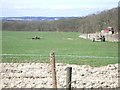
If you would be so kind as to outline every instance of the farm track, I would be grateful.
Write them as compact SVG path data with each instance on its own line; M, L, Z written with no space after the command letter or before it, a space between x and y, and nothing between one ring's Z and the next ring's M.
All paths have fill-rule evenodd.
M58 63L56 64L57 80L57 84L58 88L65 88L66 86L66 68L68 67L72 67L72 87L77 88L114 88L118 87L118 64L110 64L106 66L98 67L92 67L88 65L72 65L60 63ZM2 83L2 85L0 88L52 88L52 82L50 65L46 63L0 63L0 68L1 66L0 73L1 78L0 83Z

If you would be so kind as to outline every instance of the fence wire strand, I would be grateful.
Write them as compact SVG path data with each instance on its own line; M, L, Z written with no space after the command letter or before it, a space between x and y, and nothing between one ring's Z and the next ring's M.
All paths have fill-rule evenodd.
M49 55L45 55L31 54L0 54L0 55L2 58L2 62L19 62L17 63L22 62L36 62L41 63L39 62L44 63L42 62L48 63L49 61ZM63 63L71 62L71 60L83 60L86 59L84 60L91 59L118 59L118 57L106 56L87 56L73 55L55 55L56 61L56 62Z

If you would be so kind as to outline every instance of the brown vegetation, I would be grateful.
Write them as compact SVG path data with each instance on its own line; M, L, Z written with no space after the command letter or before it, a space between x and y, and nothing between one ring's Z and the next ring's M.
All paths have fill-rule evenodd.
M5 30L24 31L60 31L58 32L62 31L66 32L70 31L75 32L88 33L98 32L105 28L110 26L114 28L115 28L116 33L118 30L118 8L112 8L114 9L104 11L99 13L90 15L83 17L74 18L70 19L64 19L52 21L3 21L2 24L2 29Z

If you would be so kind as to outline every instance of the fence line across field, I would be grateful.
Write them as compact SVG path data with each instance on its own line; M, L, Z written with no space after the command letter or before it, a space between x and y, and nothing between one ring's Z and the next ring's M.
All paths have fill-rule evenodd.
M107 58L119 58L117 57L105 56L106 57L98 56L87 56L73 55L56 55L54 56L63 57L72 57L85 58L102 58L100 59L104 58L102 59ZM35 56L42 57L40 56L45 57L49 57L49 55L45 55L31 54L0 54L0 56L13 56L11 57L16 56L33 56L33 57Z

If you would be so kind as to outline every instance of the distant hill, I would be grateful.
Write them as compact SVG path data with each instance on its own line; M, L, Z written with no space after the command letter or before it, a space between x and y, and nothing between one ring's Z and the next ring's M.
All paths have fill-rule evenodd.
M22 31L60 31L60 32L62 31L67 32L71 31L73 32L90 33L97 32L102 30L103 29L111 26L111 27L115 28L116 32L118 31L118 8L112 8L114 9L106 10L95 14L87 15L89 16L79 17L2 17L3 23L2 21L3 30L7 30Z
M22 17L2 17L0 18L4 21L18 21L16 20L21 21L28 21L41 20L48 20L46 21L56 20L65 19L74 18L76 17L43 17L39 16L39 17L28 16L24 16Z
M99 13L90 15L83 18L82 21L80 18L80 21L84 28L83 29L88 31L85 32L93 32L100 31L105 28L110 27L110 26L115 28L116 31L118 31L118 8L114 8L112 9L103 11ZM86 30L85 28L86 26ZM85 24L82 24L83 23Z

